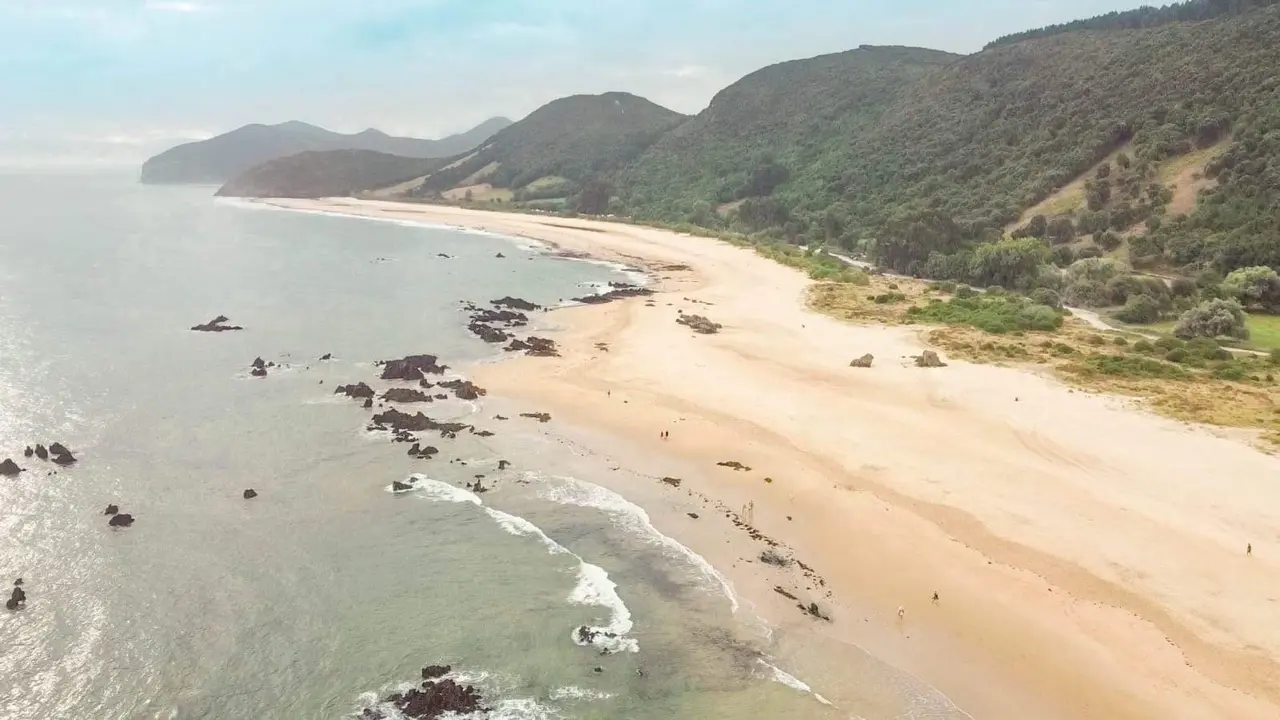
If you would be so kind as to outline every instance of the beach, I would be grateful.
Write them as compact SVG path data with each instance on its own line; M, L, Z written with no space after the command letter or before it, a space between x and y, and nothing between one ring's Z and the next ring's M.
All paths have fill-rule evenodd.
M656 279L654 297L566 309L551 314L562 356L480 364L468 372L495 397L554 416L558 430L622 462L683 469L679 491L729 509L810 567L826 586L755 560L764 546L739 528L692 521L654 501L655 487L612 488L649 509L655 526L696 550L724 573L744 602L797 645L857 646L935 686L974 717L1263 718L1280 715L1280 627L1271 622L1280 596L1280 492L1274 481L1280 462L1236 439L1155 416L1130 399L1086 394L1027 370L952 362L944 368L917 368L911 358L924 349L914 328L851 325L818 314L804 305L809 281L798 272L723 242L624 224L351 199L269 201L280 207L464 227L552 243L563 250L646 268ZM676 322L680 312L703 314L724 328L703 336ZM806 616L775 585L820 606L830 623ZM850 368L849 361L868 352L876 357L872 369ZM747 472L717 465L731 460L752 468Z

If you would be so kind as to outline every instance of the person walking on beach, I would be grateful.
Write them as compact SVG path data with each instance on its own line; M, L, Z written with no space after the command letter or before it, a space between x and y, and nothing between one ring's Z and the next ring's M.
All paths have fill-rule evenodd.
M1251 542L1247 544L1246 555L1251 557L1252 553L1252 547Z
M897 611L898 618L901 620L905 617L905 607L899 604Z
M932 602L936 605L939 601L939 595L937 591L934 591L932 597Z

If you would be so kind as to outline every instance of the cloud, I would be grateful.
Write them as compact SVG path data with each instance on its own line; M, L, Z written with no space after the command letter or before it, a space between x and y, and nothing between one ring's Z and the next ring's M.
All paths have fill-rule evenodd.
M706 75L710 72L710 68L702 65L687 65L663 71L663 75L679 78L691 78L700 77Z
M211 11L215 9L213 6L187 0L147 0L144 7L148 10L162 12L185 13L199 13Z

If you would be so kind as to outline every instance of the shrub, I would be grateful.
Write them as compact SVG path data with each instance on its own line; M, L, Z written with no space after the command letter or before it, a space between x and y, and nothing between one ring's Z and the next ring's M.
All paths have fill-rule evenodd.
M1184 347L1184 342L1175 337L1166 337L1168 336L1157 339L1154 343L1155 347L1165 350L1170 350Z
M1104 283L1120 273L1120 266L1113 260L1096 257L1091 257L1076 261L1067 268L1067 275L1073 280L1084 279L1093 280Z
M1169 351L1165 354L1165 359L1171 362L1180 363L1186 360L1188 353L1184 348L1176 348Z
M877 304L892 304L904 301L906 300L906 296L902 293L898 292L890 292L875 296L874 297L873 301Z
M1101 281L1082 278L1071 283L1064 292L1064 298L1067 304L1079 307L1104 307L1109 303L1105 287Z
M1191 279L1182 277L1178 277L1173 280L1170 287L1172 294L1177 297L1187 297L1193 295L1196 290L1196 283Z
M1043 287L1035 290L1030 293L1029 297L1032 302L1036 304L1058 309L1062 307L1062 301L1060 296L1056 291Z
M1160 318L1160 304L1149 295L1143 294L1129 296L1123 308L1115 313L1115 317L1123 322L1137 324L1146 324L1154 322Z
M1233 361L1229 361L1223 363L1213 370L1213 376L1219 379L1231 381L1239 381L1244 379L1245 375L1243 367L1237 362Z
M1122 336L1116 336L1113 340L1114 345L1123 347L1129 344L1128 340Z
M1232 357L1230 352L1220 346L1216 340L1206 337L1198 337L1187 341L1186 346L1187 351L1207 360L1228 360Z
M946 302L935 302L923 307L914 307L907 311L907 317L924 322L970 325L991 333L1001 333L1031 330L1051 331L1060 328L1063 320L1061 313L1048 306L1035 304L1024 298L1009 295L993 296L986 294L969 298L956 297Z
M1112 304L1121 305L1125 304L1129 297L1143 292L1144 286L1140 279L1133 275L1119 275L1108 280L1105 285L1108 298Z
M1143 339L1136 342L1133 347L1134 350L1141 353L1149 353L1154 350L1154 346L1147 340Z
M1180 379L1189 377L1188 371L1176 365L1149 358L1126 355L1115 355L1095 354L1085 360L1085 370L1111 376Z
M967 285L959 285L956 289L954 294L957 299L966 299L974 297L977 293L974 289Z
M1090 345L1095 346L1100 346L1105 344L1105 340L1102 336L1096 335L1090 335L1085 338L1085 342Z
M1275 348L1270 351L1269 356L1269 362L1273 365L1280 365L1280 348Z
M938 281L930 284L931 289L950 294L955 293L957 286L956 282L948 280L944 281Z
M1174 333L1178 338L1187 339L1198 337L1213 337L1224 336L1247 340L1249 335L1245 322L1243 310L1239 304L1230 300L1214 299L1200 304L1184 313L1175 327Z
M1254 266L1236 269L1229 274L1222 283L1222 289L1225 295L1236 300L1246 307L1267 311L1271 311L1280 308L1280 276L1272 268L1265 266Z

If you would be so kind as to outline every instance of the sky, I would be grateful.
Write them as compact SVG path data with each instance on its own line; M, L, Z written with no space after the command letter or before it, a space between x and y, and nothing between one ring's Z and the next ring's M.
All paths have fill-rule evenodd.
M1119 0L0 0L0 166L134 164L172 145L217 134L248 123L301 120L346 133L374 127L393 134L432 138L461 131L495 115L518 119L550 100L570 94L628 91L687 114L702 110L717 91L748 73L775 62L850 49L862 44L922 46L962 53L975 52L992 39L1008 33L1150 3Z

